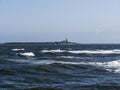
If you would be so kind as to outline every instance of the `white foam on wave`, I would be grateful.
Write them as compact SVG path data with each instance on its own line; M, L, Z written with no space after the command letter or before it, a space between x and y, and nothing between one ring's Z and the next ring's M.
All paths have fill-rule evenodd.
M75 62L67 61L63 61L49 60L38 60L34 62L31 63L36 64L42 65L45 64L55 64L53 63L63 64L76 65L81 65L79 64L86 65L92 65L93 66L102 68L108 71L116 73L120 73L120 60L113 61L107 62Z
M18 60L20 59L15 60L11 60L10 58L10 62L11 61L22 63L26 63L40 65L47 65L56 63L61 64L77 65L89 65L101 68L106 70L110 72L116 73L120 73L120 60L118 60L107 62L82 62L68 61L64 61L50 60L30 60L22 59Z
M42 50L43 53L47 53L52 52L52 53L59 52L65 52L65 50L62 50L59 49L55 50Z
M83 50L79 51L81 50L75 51L68 51L68 52L76 54L88 53L91 54L120 54L120 50L115 49L113 50Z
M100 66L105 68L106 70L117 73L120 73L120 60L117 60L108 62L99 63Z
M15 61L20 62L28 62L34 64L41 64L39 65L44 64L50 64L57 63L64 64L68 64L73 65L71 64L76 65L82 64L87 65L89 65L98 66L110 68L120 68L120 60L118 60L107 62L80 62L68 61L64 61L50 60L30 60L22 59L18 60L20 59L16 60L13 60L9 59L9 60L13 61L17 62Z
M56 49L58 50L43 50L40 52L47 53L54 53L59 52L57 53L62 52L66 52L76 54L80 54L84 53L89 54L120 54L120 50L119 49L107 50L71 50L71 51Z
M26 49L23 48L19 49L15 48L11 50L16 51L22 51Z
M76 59L80 59L82 57L70 56L58 56L55 58L66 58L71 59L75 58Z
M26 56L30 56L28 57L32 56L35 56L35 54L31 52L27 52L23 53L18 53L21 55Z
M36 64L41 65L46 65L56 63L59 61L49 60L39 60L27 59L8 59L6 60L16 62L23 63L34 64L38 65Z
M114 72L113 71L116 73L120 73L120 60L116 60L114 61L108 62L104 62L103 64L106 69L106 70Z

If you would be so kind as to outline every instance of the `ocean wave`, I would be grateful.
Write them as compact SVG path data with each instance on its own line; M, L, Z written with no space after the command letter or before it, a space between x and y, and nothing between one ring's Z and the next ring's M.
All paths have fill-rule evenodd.
M82 57L70 56L58 56L55 58L66 58L71 59L75 58L76 59L80 59Z
M87 50L75 51L68 51L68 52L76 54L83 53L96 54L120 54L120 50L115 49L113 50Z
M57 49L55 50L43 50L40 52L45 53L60 53L64 52L76 54L84 54L82 53L91 54L120 54L120 50L119 49L107 50L72 50L70 51Z
M40 65L50 65L54 64L69 65L89 65L101 68L106 70L110 72L119 73L120 73L120 60L118 60L107 62L87 62L81 61L83 62L68 61L64 61L50 60L33 60L19 59L13 60L15 59L8 59L8 61L16 62L23 63L27 63L33 65L31 64Z
M49 53L52 52L50 53L61 52L65 52L65 50L55 49L57 50L42 50L43 53Z
M14 51L22 51L26 49L23 48L19 49L15 48L11 50Z
M85 64L85 62L74 62L64 61L50 60L35 60L21 59L8 59L6 60L14 62L25 63L35 64L38 65L36 64L42 65L55 64L53 63L64 64L75 64L73 65Z
M6 59L9 61L20 62L24 63L22 62L26 62L34 64L41 64L39 65L48 64L58 63L63 64L67 64L71 65L69 64L77 65L81 64L88 65L101 66L114 67L120 67L120 60L116 60L108 62L89 62L85 61L87 62L81 61L82 62L68 61L64 61L50 60L35 60L21 59Z
M61 64L65 65L63 64L74 65L89 65L97 67L100 67L110 72L119 73L120 73L120 60L118 60L107 62L76 62L66 61L62 61L48 60L41 60L43 61L40 60L39 62L39 60L31 63L36 64L44 65L49 64Z
M18 53L23 56L28 56L28 57L32 56L32 57L36 55L32 52L26 52L24 53Z

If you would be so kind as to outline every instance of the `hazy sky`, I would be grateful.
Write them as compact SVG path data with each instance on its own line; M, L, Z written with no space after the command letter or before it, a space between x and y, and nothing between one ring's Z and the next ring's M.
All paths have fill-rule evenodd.
M67 37L70 41L82 43L120 43L120 0L0 0L0 42L21 41L59 41L64 39Z

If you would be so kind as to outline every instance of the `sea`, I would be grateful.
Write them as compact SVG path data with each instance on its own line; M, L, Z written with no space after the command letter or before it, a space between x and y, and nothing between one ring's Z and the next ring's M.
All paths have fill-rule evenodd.
M39 43L33 44L31 43L21 44L17 43L19 44L0 44L0 90L120 90L120 44L72 44L46 43L45 44Z

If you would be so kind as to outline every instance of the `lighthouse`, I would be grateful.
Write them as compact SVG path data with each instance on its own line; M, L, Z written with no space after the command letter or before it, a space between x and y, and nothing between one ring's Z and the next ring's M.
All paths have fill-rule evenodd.
M68 39L66 37L65 42L68 43Z

